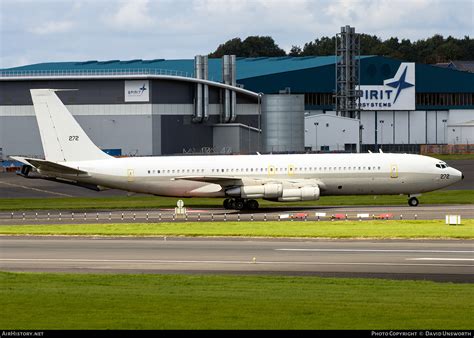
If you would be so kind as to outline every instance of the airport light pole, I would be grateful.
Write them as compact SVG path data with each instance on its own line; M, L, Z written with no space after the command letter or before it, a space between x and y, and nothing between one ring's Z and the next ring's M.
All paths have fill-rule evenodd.
M384 143L383 134L383 128L384 120L379 120L380 125L381 124L380 128L381 132L381 147Z
M262 98L264 94L265 93L259 92L258 95L258 138L257 142L258 142L257 146L258 152L261 152L260 146L261 130L261 111Z
M442 120L443 124L444 140L443 143L447 144L446 135L446 127L447 119L444 119Z
M318 146L317 131L318 128L317 128L319 124L320 123L316 122L314 123L315 129L315 150L317 153L318 148L317 150Z

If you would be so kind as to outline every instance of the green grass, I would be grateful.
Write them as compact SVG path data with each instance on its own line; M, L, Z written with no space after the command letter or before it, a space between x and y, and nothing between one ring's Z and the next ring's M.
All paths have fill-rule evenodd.
M95 235L112 236L233 236L256 237L308 237L331 238L428 238L437 239L448 238L469 239L474 238L474 220L465 220L462 225L454 226L445 225L442 220L424 221L398 220L372 221L318 221L279 222L275 221L269 222L198 222L176 223L146 223L132 224L128 223L106 224L37 225L9 225L0 227L0 235L82 235L91 236Z
M25 199L0 199L0 211L31 210L76 210L119 209L142 209L175 208L178 198L157 197L149 196L142 197L133 196L128 197L86 198L57 198L39 199L35 198ZM320 201L315 201L291 203L281 203L265 201L260 201L261 208L272 207L318 206L335 205L407 205L407 196L390 195L388 196L322 196ZM444 191L439 191L423 194L419 199L421 204L469 204L474 203L474 190L448 190ZM222 208L222 203L223 199L203 198L183 198L186 207L203 208Z
M0 326L4 329L35 330L48 329L446 329L467 330L472 328L474 294L472 284L439 283L424 281L403 281L368 279L339 279L308 277L157 275L109 275L29 273L10 273L0 272L0 295L2 302L0 309Z

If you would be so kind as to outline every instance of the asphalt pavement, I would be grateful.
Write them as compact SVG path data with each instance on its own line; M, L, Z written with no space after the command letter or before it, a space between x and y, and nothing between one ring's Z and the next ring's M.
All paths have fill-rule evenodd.
M472 241L454 240L425 241L419 240L292 240L286 239L176 238L170 237L148 238L88 238L66 237L18 237L2 236L0 240L0 269L6 271L15 271L92 273L176 273L197 274L214 273L284 275L304 275L346 277L369 277L399 279L416 279L472 283L474 270L474 250Z

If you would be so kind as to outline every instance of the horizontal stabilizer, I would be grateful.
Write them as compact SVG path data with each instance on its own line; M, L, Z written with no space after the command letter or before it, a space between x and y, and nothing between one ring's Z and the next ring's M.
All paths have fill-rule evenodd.
M8 157L15 161L22 163L25 165L31 166L31 162L30 164L27 160L27 158L16 156L10 156Z
M73 168L60 164L53 162L39 159L19 157L15 157L11 156L11 158L22 163L26 165L30 165L37 169L41 171L53 173L58 173L70 175L90 176L88 172Z

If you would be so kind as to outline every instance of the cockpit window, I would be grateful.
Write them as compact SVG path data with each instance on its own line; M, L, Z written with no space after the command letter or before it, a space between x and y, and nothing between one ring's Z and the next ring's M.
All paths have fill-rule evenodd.
M440 163L435 165L437 166L435 167L442 169L448 168L448 165L444 163Z

